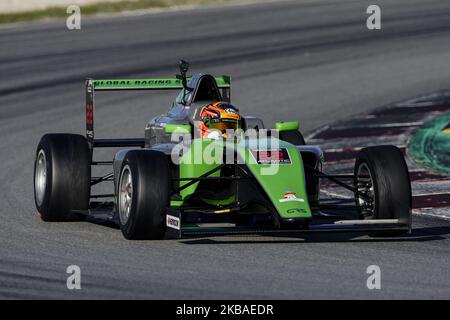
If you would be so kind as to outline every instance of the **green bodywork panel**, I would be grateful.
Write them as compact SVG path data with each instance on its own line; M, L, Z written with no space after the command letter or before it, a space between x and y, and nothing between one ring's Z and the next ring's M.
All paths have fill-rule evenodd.
M181 159L179 169L180 167L180 178L191 178L200 176L212 170L220 165L216 163L207 163L204 159L204 155L210 150L215 151L214 155L217 156L217 159L222 159L223 152L223 148L216 148L211 144L216 141L209 139L193 139L191 146L184 154ZM198 185L198 182L180 192L182 199L184 199L191 194L194 193ZM212 177L220 176L220 170L210 175ZM190 182L188 181L180 181L180 187Z
M275 174L264 174L266 171L271 172L270 165L259 165L251 154L249 147L240 145L237 151L245 155L247 165L258 181L262 188L263 188L282 218L310 218L312 215L308 200L305 183L305 177L302 159L300 153L296 147L288 143L279 140L279 147L287 149L291 160L291 164L279 164ZM279 202L287 192L294 192L297 198L303 200L303 202L295 201Z
M181 80L174 78L147 78L143 79L104 79L94 80L94 90L133 90L138 89L147 90L156 89L154 90L175 89L183 89L183 86ZM222 76L218 77L215 77L215 79L219 88L229 88L230 86L231 78L228 76Z
M168 123L164 128L165 132L170 134L173 133L181 133L179 134L186 133L191 133L192 129L192 127L188 124L172 124Z
M302 159L300 153L296 147L283 141L272 138L271 142L276 142L273 148L285 148L289 155L291 163L274 165L268 164L258 164L251 150L271 150L270 145L266 147L258 146L258 140L246 139L242 139L237 143L208 139L194 139L190 148L184 153L180 163L180 178L186 178L197 177L217 167L222 163L224 146L227 150L236 149L239 157L243 160L271 201L277 211L282 218L311 218L311 213L305 183L305 176ZM198 182L179 192L183 200L197 190ZM209 154L213 156L214 161L206 162L203 156ZM284 197L288 193L294 193L295 196L286 200ZM220 176L220 170L210 175L213 176ZM187 181L181 181L180 187L189 182Z

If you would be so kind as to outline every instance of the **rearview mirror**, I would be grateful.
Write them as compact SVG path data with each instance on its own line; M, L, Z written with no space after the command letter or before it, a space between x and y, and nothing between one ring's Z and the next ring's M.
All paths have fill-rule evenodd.
M291 131L298 130L299 128L299 122L297 121L291 121L285 122L281 121L283 122L276 122L275 127L276 130L281 131Z

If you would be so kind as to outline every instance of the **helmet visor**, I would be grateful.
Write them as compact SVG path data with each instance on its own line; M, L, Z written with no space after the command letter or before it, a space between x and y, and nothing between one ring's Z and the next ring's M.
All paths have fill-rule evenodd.
M238 128L238 122L236 121L231 121L223 122L224 121L220 122L211 123L209 127L210 129L214 129L219 130L223 133L226 133L227 128L228 129L237 130Z

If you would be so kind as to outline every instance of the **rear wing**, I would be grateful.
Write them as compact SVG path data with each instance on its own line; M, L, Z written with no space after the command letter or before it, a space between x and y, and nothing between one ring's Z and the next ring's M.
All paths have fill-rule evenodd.
M139 146L144 147L144 139L108 139L94 140L94 116L95 112L94 101L94 95L95 91L109 91L132 90L183 90L183 85L182 80L177 78L147 78L145 79L101 79L97 80L91 79L86 79L86 137L92 154L93 147L132 147ZM222 96L229 99L231 88L231 78L228 76L221 76L219 77L214 77L218 87L222 92ZM187 78L189 81L191 78Z
M126 90L179 90L183 89L182 80L175 78L151 78L147 79L125 79L103 80L99 80L87 79L93 81L94 89L97 91ZM219 88L220 89L226 89L230 88L231 82L230 76L223 76L219 77L214 77ZM189 81L191 78L186 79Z

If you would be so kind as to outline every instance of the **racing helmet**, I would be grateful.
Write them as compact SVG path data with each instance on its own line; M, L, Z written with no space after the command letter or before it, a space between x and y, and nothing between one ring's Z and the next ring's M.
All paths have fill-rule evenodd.
M221 135L226 138L226 130L237 130L240 126L241 116L240 118L239 110L228 102L219 101L208 105L202 108L200 112L200 133L201 137L206 138L217 138Z

